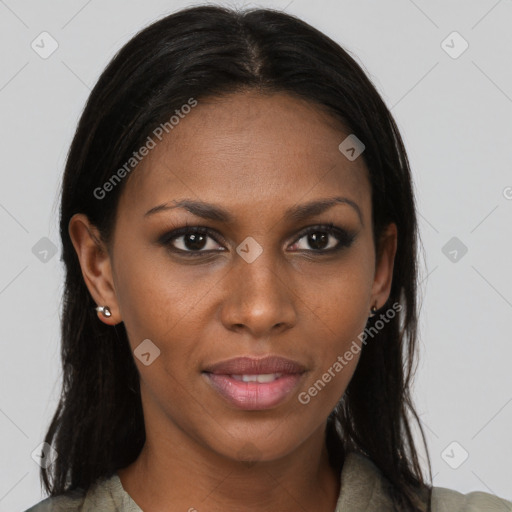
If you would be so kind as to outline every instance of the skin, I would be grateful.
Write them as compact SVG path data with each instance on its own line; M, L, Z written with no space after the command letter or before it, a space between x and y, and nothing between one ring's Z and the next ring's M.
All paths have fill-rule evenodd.
M68 227L89 291L97 304L110 306L112 317L98 319L111 326L124 321L132 350L148 338L162 351L148 367L137 358L147 440L138 460L118 472L124 488L145 512L171 510L219 512L229 510L260 511L334 510L340 489L339 475L329 465L324 438L327 417L345 391L359 360L360 352L305 406L298 401L298 393L307 391L350 346L365 327L371 306L381 307L389 297L397 235L395 223L389 226L377 252L372 239L370 182L362 156L350 162L337 148L347 134L329 115L310 102L281 93L265 95L252 91L201 101L132 172L121 195L113 237L108 247L100 242L99 234L83 214L74 215ZM201 372L207 365L242 355L262 356L268 354L280 355L300 362L307 368L298 389L279 405L264 411L243 411L229 404L209 385ZM351 245L324 257L301 233L308 226L331 223L356 235ZM207 237L200 251L213 251L196 258L174 254L171 249L193 250L182 236L165 246L157 242L160 236L186 224L211 227L218 239ZM230 223L203 219L179 207L144 216L154 206L185 198L212 203L227 209L234 219ZM347 197L358 205L363 219L350 204L339 203L320 214L298 221L284 216L289 207L335 196ZM264 250L251 264L239 256L235 249L250 235ZM330 234L324 248L337 246L337 238Z

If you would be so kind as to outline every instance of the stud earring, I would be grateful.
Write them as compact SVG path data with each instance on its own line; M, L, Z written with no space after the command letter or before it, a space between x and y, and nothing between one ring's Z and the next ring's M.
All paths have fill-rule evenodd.
M110 317L111 317L112 314L108 306L98 306L94 309L99 312L103 314L103 316L107 318Z
M370 318L374 317L377 311L377 307L375 306L376 305L372 306L371 310L371 314L369 315L369 319Z

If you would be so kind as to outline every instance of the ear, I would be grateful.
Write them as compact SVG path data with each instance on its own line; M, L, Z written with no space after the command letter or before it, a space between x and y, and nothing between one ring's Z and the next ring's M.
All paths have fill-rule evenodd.
M372 291L372 297L371 306L376 305L377 310L385 304L389 297L391 289L393 276L393 269L397 246L397 227L395 223L390 223L386 228L379 241L379 245L376 251L376 266Z
M90 223L86 215L82 214L74 214L70 220L68 226L68 232L79 260L85 283L93 299L98 306L108 306L111 312L111 317L104 317L102 313L98 312L99 319L109 325L115 325L121 321L112 275L110 256L97 228Z

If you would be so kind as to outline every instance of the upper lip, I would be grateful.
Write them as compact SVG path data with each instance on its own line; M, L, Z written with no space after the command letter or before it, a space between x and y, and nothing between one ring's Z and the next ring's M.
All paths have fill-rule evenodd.
M228 375L250 375L278 373L287 374L296 374L305 372L305 367L301 364L293 360L278 356L267 356L263 358L245 357L232 358L209 366L203 371L209 373Z

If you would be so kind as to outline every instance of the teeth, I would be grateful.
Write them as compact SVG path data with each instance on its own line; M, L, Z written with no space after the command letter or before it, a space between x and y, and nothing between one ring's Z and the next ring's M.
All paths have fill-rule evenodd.
M273 374L269 374L247 375L232 375L230 376L236 380L246 382L252 382L267 383L272 382L277 379L283 374L279 373L275 373Z

